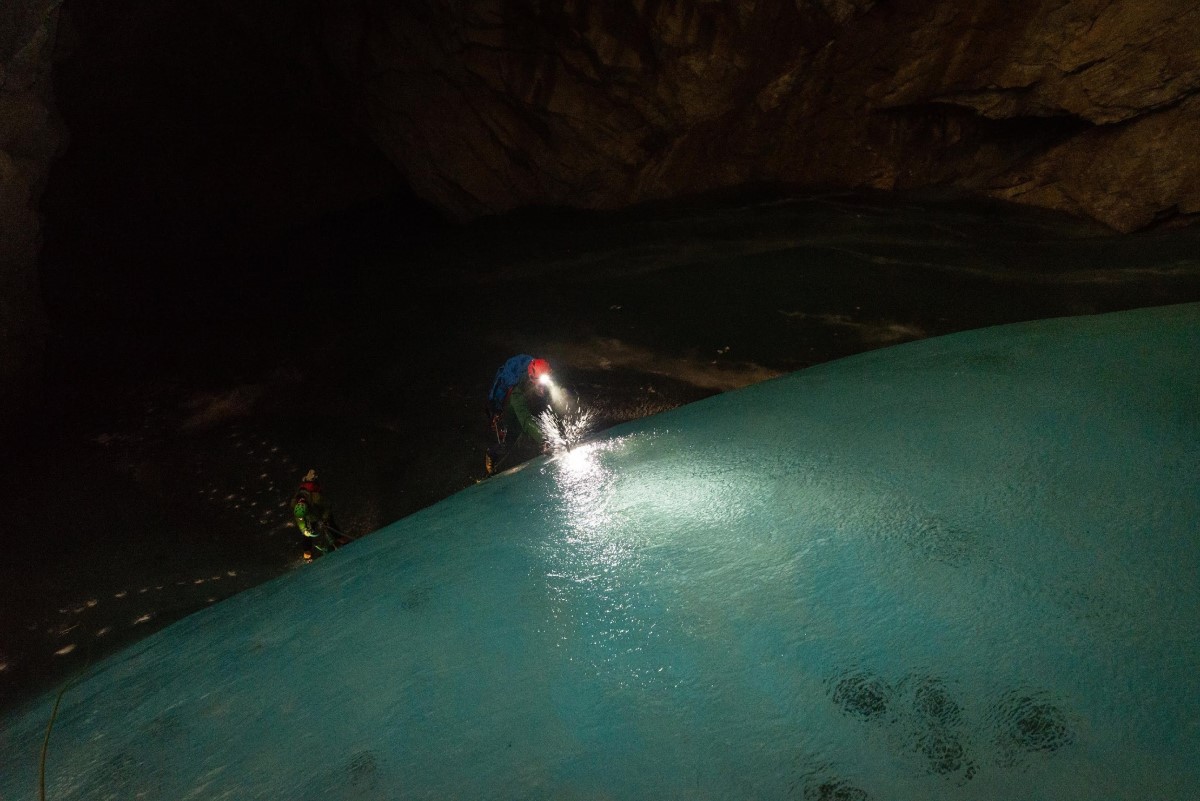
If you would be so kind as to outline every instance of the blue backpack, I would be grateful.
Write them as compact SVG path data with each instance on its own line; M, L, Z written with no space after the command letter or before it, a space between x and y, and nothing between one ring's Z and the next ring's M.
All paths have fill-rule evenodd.
M534 357L525 354L521 354L508 359L497 372L492 386L488 396L488 406L493 415L503 412L505 402L512 389L527 376L528 367Z

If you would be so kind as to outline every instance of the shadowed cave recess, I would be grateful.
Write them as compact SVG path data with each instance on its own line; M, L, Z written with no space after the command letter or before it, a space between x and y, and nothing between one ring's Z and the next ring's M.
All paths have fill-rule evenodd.
M294 260L254 248L331 214L348 213L371 235L427 232L433 219L461 221L528 207L610 209L763 183L803 188L945 189L1067 211L1125 232L1191 219L1200 207L1200 158L1192 145L1200 134L1200 54L1190 41L1200 10L1185 0L1130 5L1096 0L1063 3L836 0L767 0L734 4L691 2L407 2L306 0L296 3L13 0L0 13L0 224L6 233L0 259L5 284L3 369L8 387L29 386L47 333L42 295L57 330L80 313L112 317L147 304L191 308L203 302L211 315L236 303L243 281L274 287L296 276ZM197 291L197 302L171 302Z

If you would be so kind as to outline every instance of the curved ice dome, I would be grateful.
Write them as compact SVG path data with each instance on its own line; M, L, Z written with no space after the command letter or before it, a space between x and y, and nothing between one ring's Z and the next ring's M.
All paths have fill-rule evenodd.
M594 442L491 479L300 570L191 616L97 665L66 694L53 731L46 776L51 799L739 798L864 799L1123 799L1200 797L1200 304L986 329L882 350L823 365L613 429ZM51 695L11 714L0 729L1 796L35 798L38 756L53 699Z

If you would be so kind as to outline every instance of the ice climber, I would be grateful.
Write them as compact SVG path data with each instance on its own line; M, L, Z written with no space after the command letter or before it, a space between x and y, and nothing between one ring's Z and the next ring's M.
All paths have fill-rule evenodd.
M297 528L304 538L304 550L303 557L307 561L335 549L336 545L331 530L331 518L330 511L324 500L316 471L311 469L305 474L292 502L292 508Z
M510 454L516 452L531 456L545 449L544 437L536 420L550 405L551 368L547 360L524 354L510 357L497 371L487 399L486 410L490 422L492 443L488 447L485 459L485 472L491 476Z

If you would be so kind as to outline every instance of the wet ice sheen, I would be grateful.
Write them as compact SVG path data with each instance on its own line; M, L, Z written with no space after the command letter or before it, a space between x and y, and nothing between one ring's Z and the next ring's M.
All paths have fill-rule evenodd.
M878 351L807 370L621 427L588 445L492 479L298 571L191 616L95 667L66 697L50 745L49 798L472 798L1132 799L1200 797L1200 570L1200 377L1200 304L987 329ZM15 712L0 729L3 797L34 798L37 757L52 697Z

